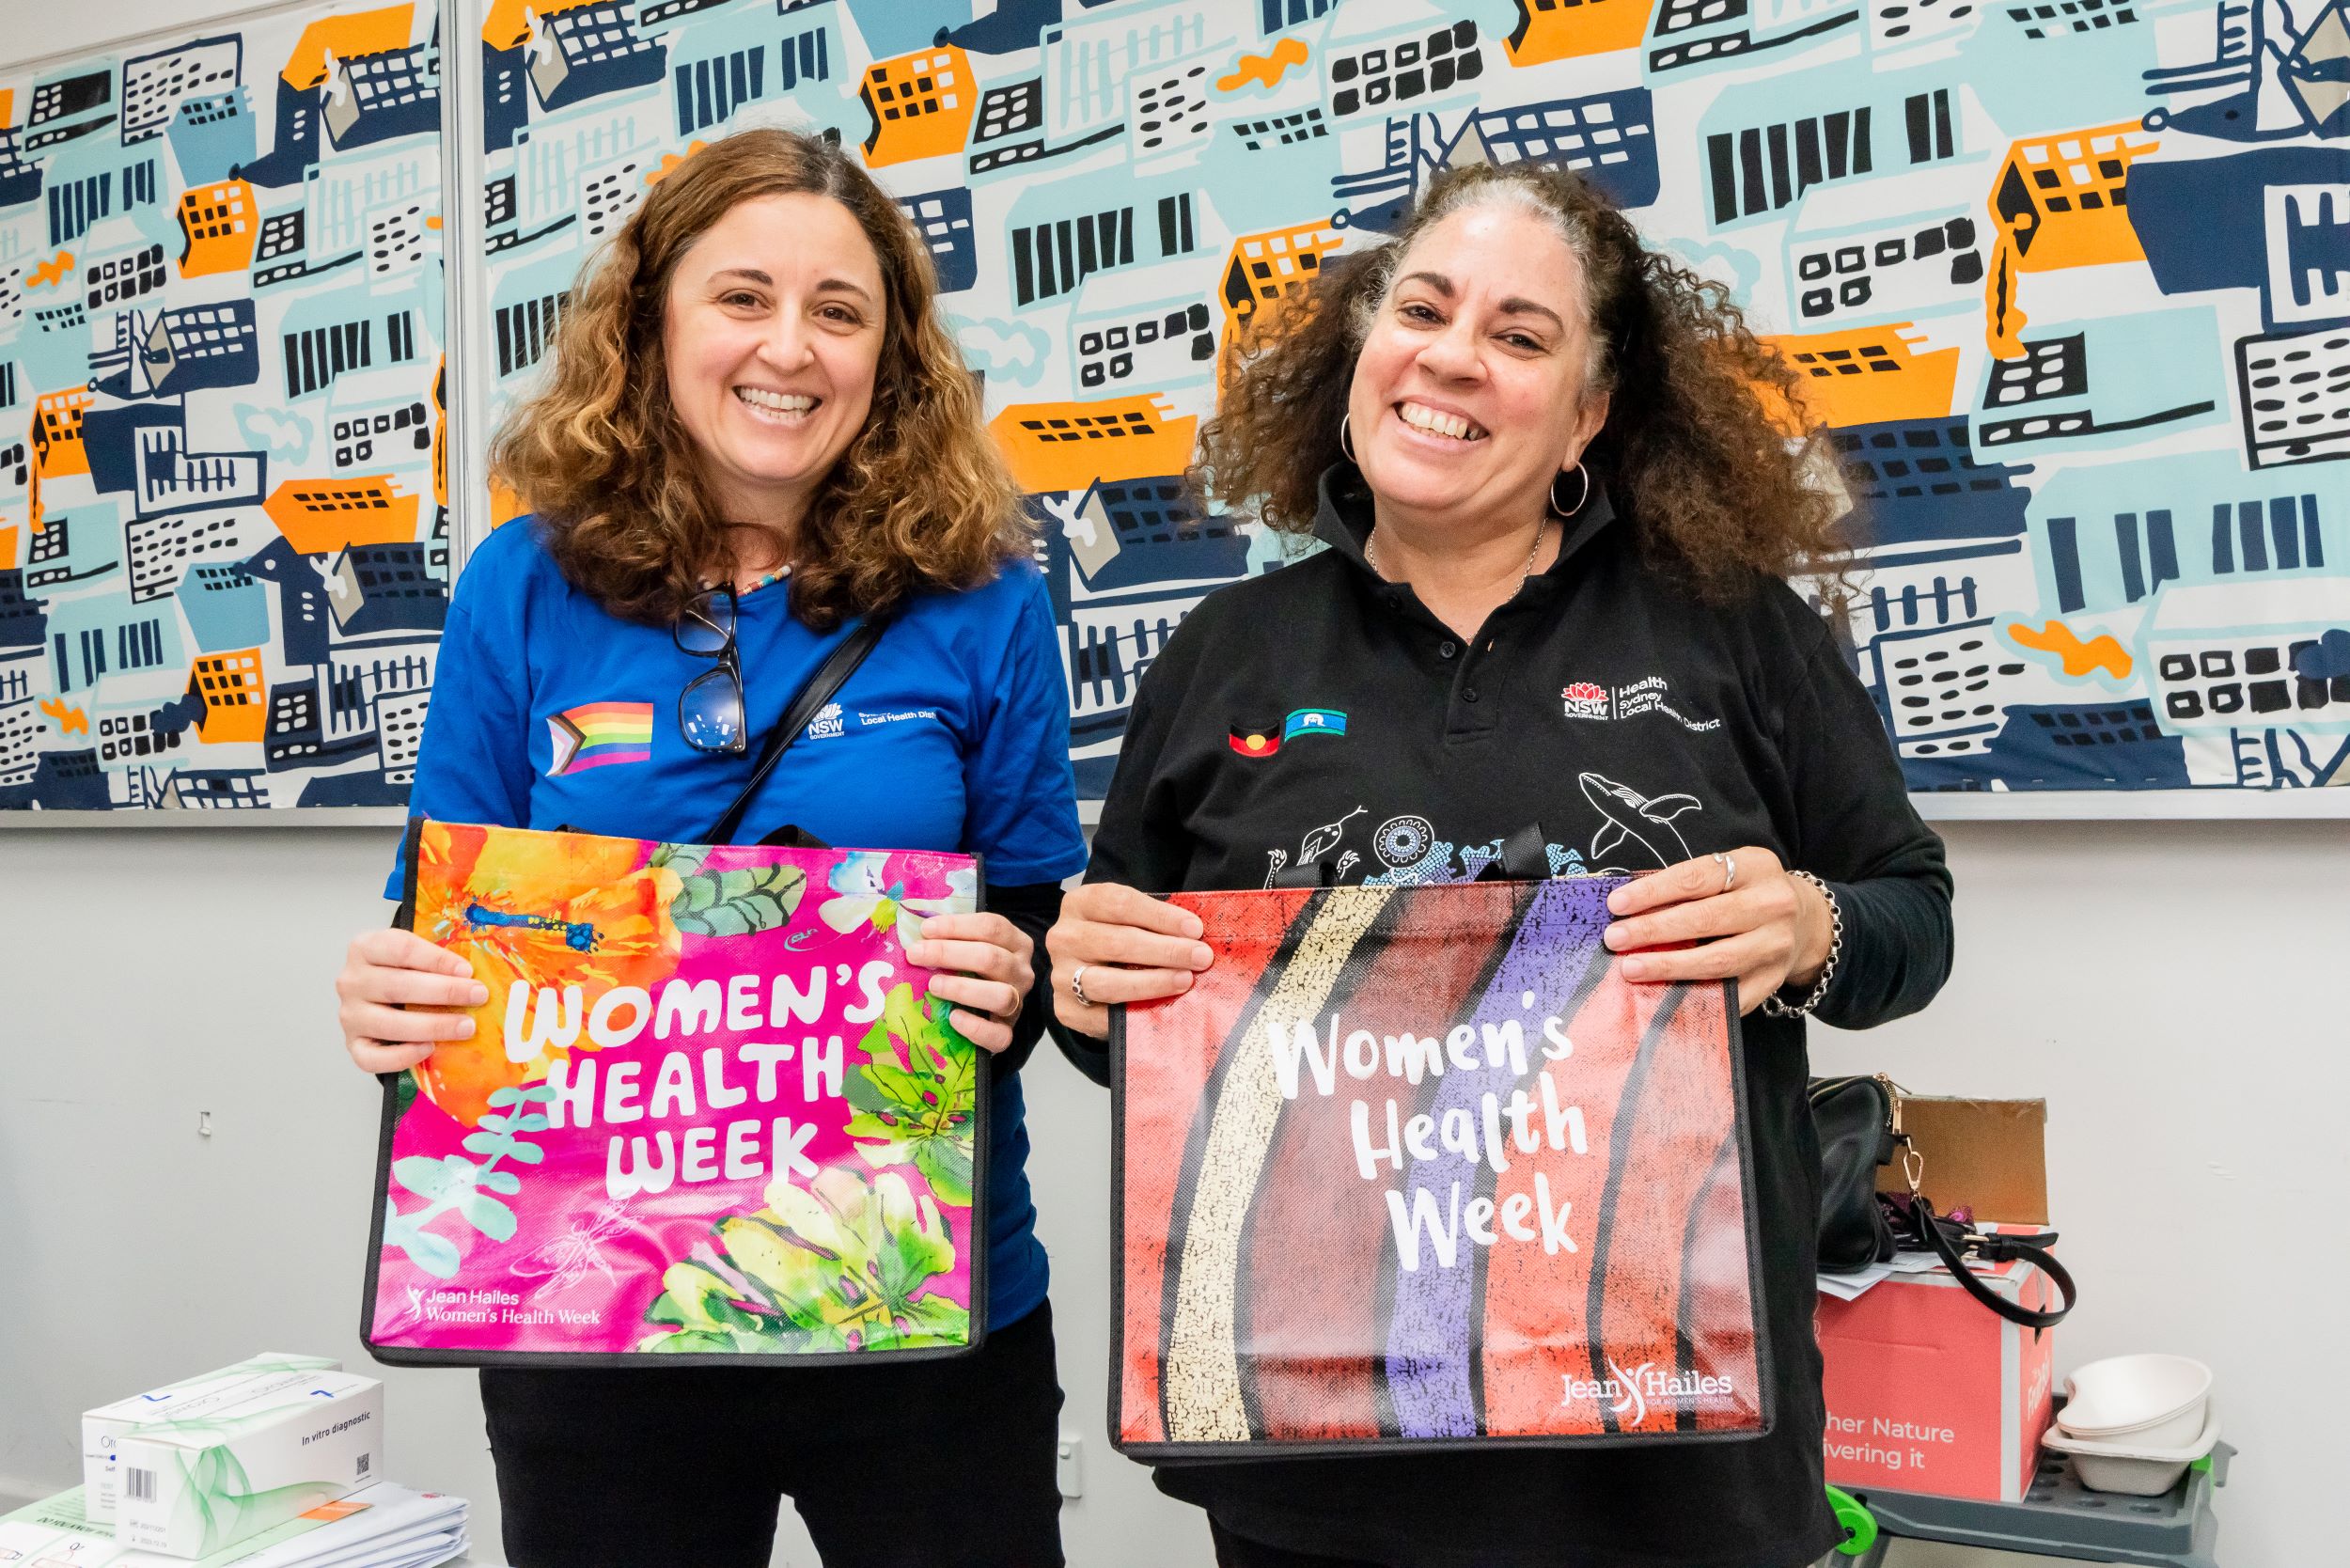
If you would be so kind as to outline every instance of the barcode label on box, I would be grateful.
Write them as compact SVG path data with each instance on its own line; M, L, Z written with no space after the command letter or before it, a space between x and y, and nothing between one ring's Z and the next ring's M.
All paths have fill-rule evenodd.
M133 1501L153 1501L157 1495L157 1476L153 1470L133 1467L126 1468L126 1497Z
M363 1476L368 1474L371 1455L366 1452L361 1452L357 1458L356 1471L358 1475Z

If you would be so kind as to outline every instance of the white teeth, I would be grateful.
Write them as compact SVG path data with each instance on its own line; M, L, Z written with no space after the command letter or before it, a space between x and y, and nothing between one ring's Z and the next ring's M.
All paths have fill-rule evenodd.
M815 407L817 400L809 396L779 394L755 387L738 386L732 389L737 397L753 407L785 413L807 413Z
M1409 401L1399 405L1399 416L1406 423L1422 430L1458 439L1472 441L1484 438L1487 432L1463 416L1448 414Z

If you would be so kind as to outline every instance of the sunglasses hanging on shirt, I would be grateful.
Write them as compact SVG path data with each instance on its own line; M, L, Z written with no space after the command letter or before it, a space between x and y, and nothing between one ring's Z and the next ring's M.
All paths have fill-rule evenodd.
M744 699L737 645L738 598L731 582L697 593L688 604L673 628L674 644L684 653L717 660L716 666L690 681L681 694L676 713L681 735L690 746L704 753L741 756L747 748Z

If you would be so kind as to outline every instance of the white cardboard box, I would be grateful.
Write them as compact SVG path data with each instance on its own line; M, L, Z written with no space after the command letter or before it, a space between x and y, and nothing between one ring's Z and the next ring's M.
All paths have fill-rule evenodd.
M337 1359L264 1352L243 1362L87 1411L82 1420L84 1497L88 1519L100 1523L113 1523L119 1491L118 1444L126 1437L150 1431L167 1431L183 1419L197 1419L275 1388L339 1369Z
M209 1419L180 1421L171 1432L146 1432L119 1441L121 1481L116 1529L117 1542L138 1549L188 1559L206 1556L382 1479L382 1384L375 1379L327 1372L212 1412Z

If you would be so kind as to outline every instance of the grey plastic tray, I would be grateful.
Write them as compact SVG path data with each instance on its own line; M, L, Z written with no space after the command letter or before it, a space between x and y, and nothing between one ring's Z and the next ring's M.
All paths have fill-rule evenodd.
M2080 1486L2061 1454L2046 1453L2024 1501L1996 1503L1847 1487L1876 1519L1880 1531L1875 1544L1858 1559L1831 1556L1825 1562L1878 1568L1891 1539L1905 1538L2149 1568L2218 1568L2214 1556L2218 1523L2211 1502L2235 1450L2223 1441L2214 1451L2209 1469L2192 1468L2170 1493L2152 1498L2092 1492Z

